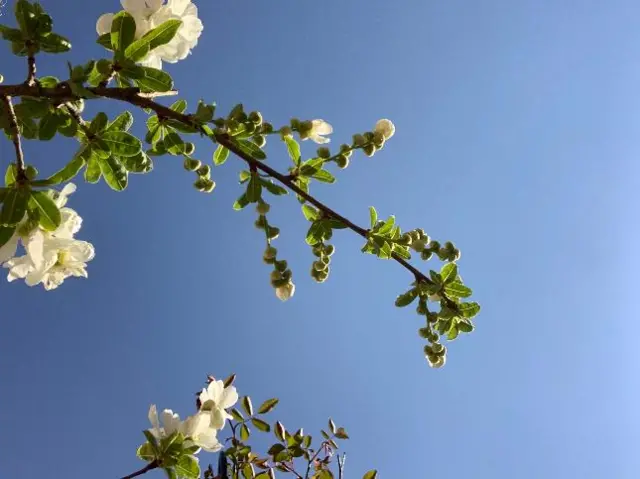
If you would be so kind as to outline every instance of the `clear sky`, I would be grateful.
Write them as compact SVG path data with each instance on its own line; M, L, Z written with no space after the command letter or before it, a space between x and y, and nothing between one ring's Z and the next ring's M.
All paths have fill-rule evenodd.
M314 187L316 195L362 225L368 221L367 207L374 204L382 215L395 214L403 228L422 227L436 239L451 240L462 250L461 273L483 307L475 332L450 344L447 366L432 371L422 356L421 320L413 311L394 308L394 297L406 289L412 278L399 265L360 254L361 240L347 231L336 235L332 274L327 284L315 285L308 273L312 256L303 239L307 225L293 196L273 200L272 219L283 230L276 246L293 267L297 291L290 303L277 301L268 282L269 267L261 263L263 241L251 211L235 212L230 207L241 190L236 181L241 161L229 161L213 173L218 186L211 196L196 192L177 158L160 158L152 175L132 177L125 193L81 182L69 204L85 218L79 237L95 244L97 257L89 266L89 280L71 280L50 294L21 284L0 283L0 476L9 479L44 477L74 479L119 477L142 466L135 454L150 402L186 415L193 412L193 395L207 375L238 374L237 387L257 402L276 395L282 400L272 419L316 433L330 415L348 430L346 477L357 478L374 466L384 478L611 478L636 479L639 468L638 316L634 290L639 265L637 216L640 143L640 5L633 0L536 1L330 0L319 2L292 0L198 1L205 31L191 58L167 68L191 106L202 96L226 111L239 101L281 126L291 117L326 119L334 125L334 147L386 116L396 122L397 134L373 160L359 155L334 185ZM120 8L117 1L42 0L58 32L69 36L74 48L67 58L76 64L103 54L94 41L97 16ZM28 159L45 173L59 168L76 149L75 141L59 137L49 144L26 144ZM4 45L0 48L0 71L8 82L22 81L27 68ZM39 73L65 76L65 57L48 55L39 60ZM287 168L285 149L274 142L268 150L270 165ZM11 143L1 141L1 169L13 160ZM199 141L196 157L210 162L212 146ZM122 106L99 103L88 111L105 110L112 118Z

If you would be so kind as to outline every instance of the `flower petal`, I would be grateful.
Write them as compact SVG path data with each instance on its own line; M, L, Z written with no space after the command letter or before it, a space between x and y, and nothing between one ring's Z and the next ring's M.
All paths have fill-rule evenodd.
M44 234L38 227L29 234L25 242L23 239L27 253L36 269L42 268L44 264Z
M113 13L107 13L102 15L101 15L97 21L96 26L96 30L99 35L110 33L114 15Z
M16 253L18 244L19 236L16 232L4 245L0 247L0 263L4 262L14 257Z

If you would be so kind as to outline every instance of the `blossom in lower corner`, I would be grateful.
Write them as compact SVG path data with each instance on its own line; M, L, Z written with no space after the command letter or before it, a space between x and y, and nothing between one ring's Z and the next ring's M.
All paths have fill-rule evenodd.
M395 131L395 125L390 120L386 119L380 119L376 124L374 129L374 133L380 133L386 141L394 135Z
M187 57L191 51L197 44L204 27L198 16L197 6L189 0L163 0L121 0L122 8L132 15L136 23L135 39L138 39L152 29L171 19L181 20L182 24L175 36L170 42L151 51L140 63L158 69L162 69L162 62L174 63ZM114 14L108 12L99 18L96 25L96 30L99 36L110 32Z
M210 426L216 429L223 429L226 419L231 419L232 417L226 410L234 405L238 399L238 394L234 386L229 386L225 387L223 380L216 380L210 382L207 387L203 389L198 398L200 405L200 411L208 413L210 417Z
M162 425L158 415L156 405L151 405L149 410L148 417L152 427L148 430L158 441L177 432L181 433L186 439L184 443L185 448L196 446L209 452L216 452L223 448L217 438L217 429L210 426L210 415L207 413L199 412L181 422L179 415L168 409L164 410L161 415L162 421Z
M321 119L315 119L310 122L310 126L308 129L300 131L301 139L304 140L310 139L318 144L325 144L330 142L330 138L325 137L333 132L333 127L327 122Z
M286 301L294 295L295 291L295 284L291 281L286 284L282 286L275 288L275 293L278 298L282 301Z

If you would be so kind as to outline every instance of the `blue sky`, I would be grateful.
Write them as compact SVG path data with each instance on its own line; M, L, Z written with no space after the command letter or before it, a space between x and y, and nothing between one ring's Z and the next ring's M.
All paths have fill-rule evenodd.
M634 286L640 261L636 254L640 140L640 34L637 27L640 6L632 0L511 2L504 0L472 1L217 1L198 1L205 31L191 58L168 69L185 99L216 101L223 112L239 101L279 126L292 118L323 118L334 124L334 147L386 116L396 122L397 134L375 158L356 157L335 185L314 187L314 194L358 223L368 222L367 206L375 205L381 215L395 214L403 228L423 227L435 239L452 240L462 250L461 273L483 307L475 332L452 343L444 370L428 369L417 332L422 323L412 310L395 309L393 300L412 280L400 266L360 254L361 240L348 232L338 234L330 281L317 286L307 274L313 257L304 242L306 225L292 196L273 200L272 221L283 229L276 246L293 267L297 291L290 303L278 302L268 282L269 268L261 263L263 245L251 211L234 212L230 206L241 191L235 180L243 164L233 160L213 172L218 186L210 197L192 189L193 178L174 157L158 159L152 175L133 177L125 193L82 183L69 204L85 218L80 237L96 244L88 280L69 281L51 294L19 284L1 284L0 359L0 460L3 477L14 479L42 477L119 477L142 466L135 456L150 403L188 415L206 374L238 373L238 390L258 401L277 395L282 401L272 416L290 428L318 432L330 415L348 430L346 477L357 478L374 466L386 478L635 478L640 467L636 337L639 332ZM95 43L94 22L102 12L119 10L118 1L81 2L42 0L58 30L74 43L68 58L76 64L103 54ZM27 159L44 172L54 171L70 158L76 143L60 137L49 144L26 144ZM26 68L1 45L0 70L7 82L21 82ZM64 76L66 57L48 56L39 59L39 73ZM286 150L272 142L269 162L280 169L287 168ZM0 167L13 160L11 143L0 142ZM89 109L116 115L123 106L101 103ZM210 162L212 147L199 141L196 157Z

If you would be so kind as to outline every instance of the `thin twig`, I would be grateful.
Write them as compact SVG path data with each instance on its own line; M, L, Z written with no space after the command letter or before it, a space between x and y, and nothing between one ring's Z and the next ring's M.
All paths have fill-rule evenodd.
M340 455L338 455L338 473L339 471L338 479L343 479L344 467L344 465L346 457L346 453L342 453L342 460L340 459Z
M10 96L2 96L2 100L7 114L16 156L17 176L17 181L22 181L26 179L26 170L24 160L24 155L22 150L21 139L18 127L16 113Z
M36 85L36 74L37 70L36 65L35 55L33 51L32 43L30 40L25 43L28 49L28 55L27 60L28 70L26 82L26 85L31 86L29 87Z
M323 212L325 216L337 220L356 233L366 239L368 238L368 231L350 221L307 193L300 189L288 175L281 174L266 164L255 159L238 148L227 134L219 133L213 138L217 143L227 148L250 165L274 178ZM141 108L153 110L160 117L174 119L186 125L197 127L190 116L174 111L168 107L155 102L152 98L160 95L141 94L138 88L119 88L93 87L87 89L95 95L128 103ZM0 95L26 96L39 97L63 101L75 101L81 98L73 94L68 86L63 83L54 88L38 88L26 85L0 85ZM431 284L431 280L401 257L392 252L392 258L406 269L411 272L417 281ZM161 95L176 94L172 92L165 92ZM205 131L199 130L205 135Z
M135 472L123 477L122 479L131 479L139 476L144 474L149 471L155 469L159 467L159 462L156 460L154 460L141 469Z

